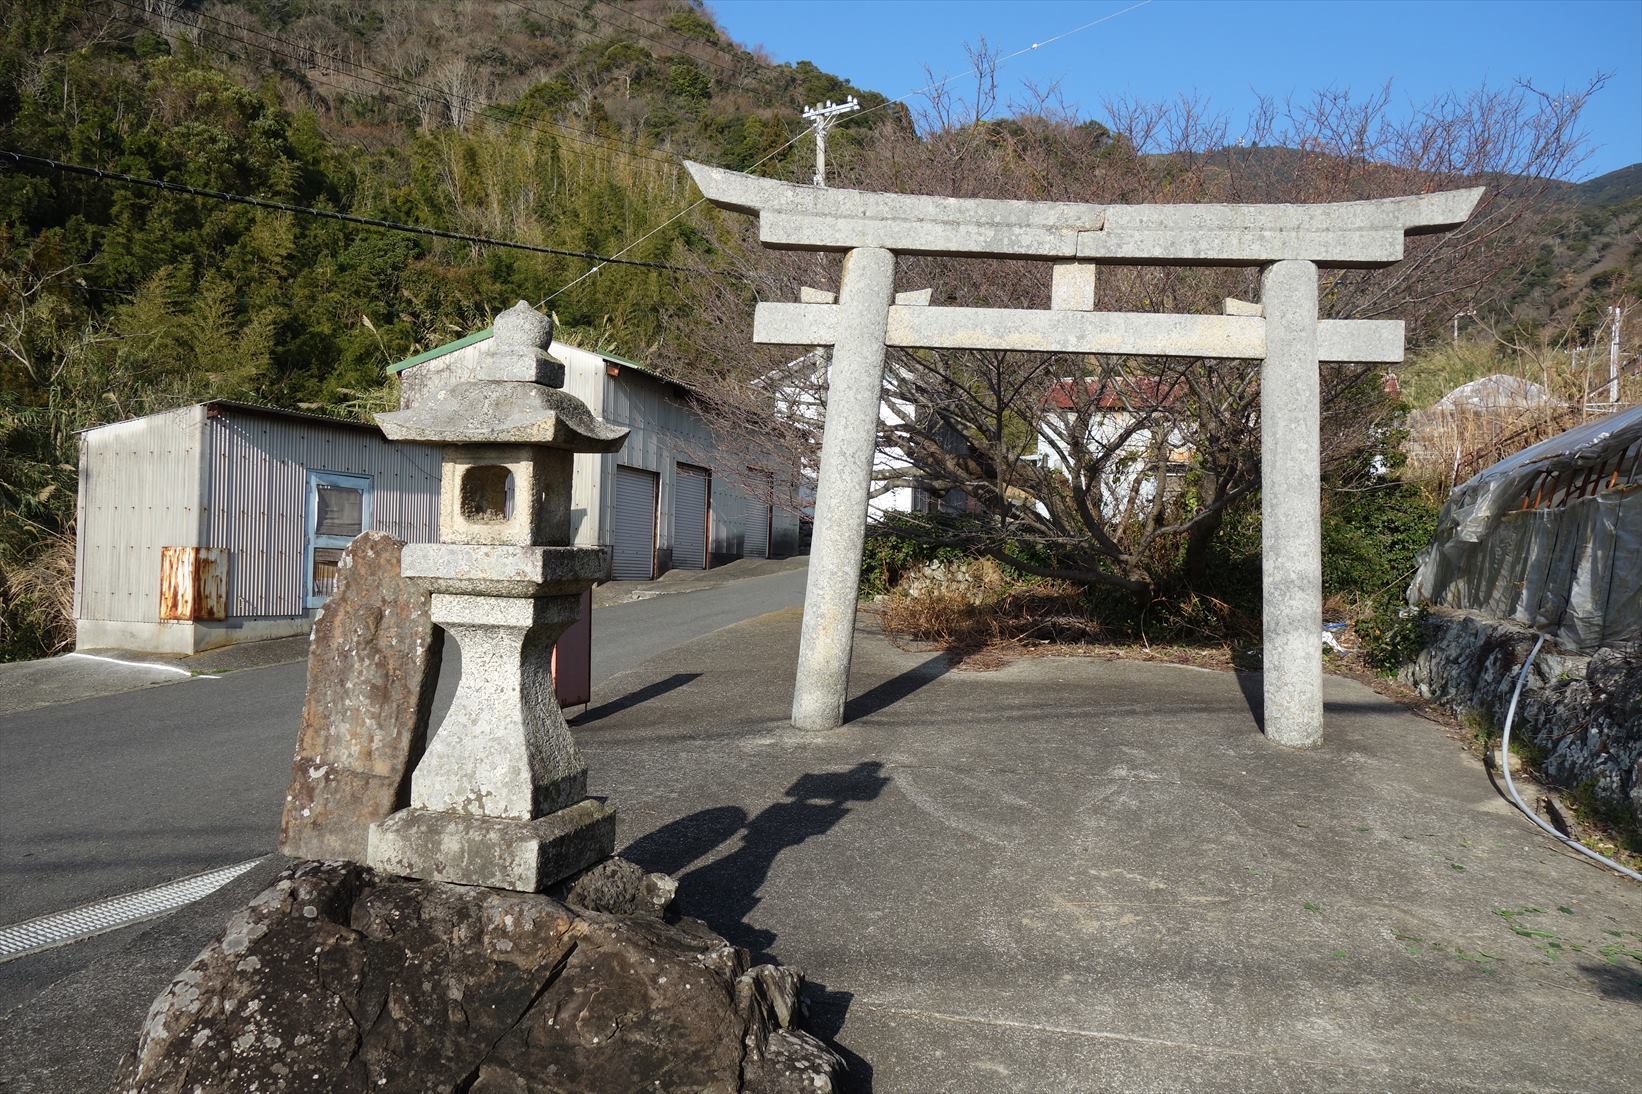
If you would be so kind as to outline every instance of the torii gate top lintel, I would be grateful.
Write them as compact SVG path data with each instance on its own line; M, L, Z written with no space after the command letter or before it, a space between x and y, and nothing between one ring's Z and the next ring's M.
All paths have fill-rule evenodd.
M1401 260L1405 235L1442 232L1465 222L1485 191L1481 187L1419 195L1336 203L1298 204L1174 204L1110 205L908 195L798 185L689 162L686 167L708 201L723 209L760 217L760 242L775 248L829 251L876 245L897 253L969 257L1008 257L1101 263L1193 265L1262 265L1286 259L1308 260L1326 267L1372 267Z
M1399 320L1319 320L1319 267L1383 267L1403 259L1405 236L1446 231L1469 219L1483 188L1343 203L1231 205L1098 205L890 194L795 185L687 162L702 194L719 208L759 217L760 242L774 248L846 253L837 295L806 290L800 303L760 302L755 313L754 342L833 346L793 721L799 728L830 729L842 724L886 347L903 347L1254 359L1261 360L1261 464L1264 729L1272 740L1293 747L1312 747L1322 740L1320 454L1320 361L1395 362L1403 357L1404 329ZM1226 302L1224 315L1095 312L1096 269L1102 264L1262 267L1261 303ZM1043 260L1055 263L1048 310L931 306L925 293L894 293L896 254Z

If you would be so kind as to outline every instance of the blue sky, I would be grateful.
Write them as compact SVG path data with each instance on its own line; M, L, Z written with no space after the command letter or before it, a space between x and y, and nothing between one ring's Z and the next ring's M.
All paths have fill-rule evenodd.
M999 73L1005 95L1018 94L1023 78L1041 85L1058 80L1064 99L1084 116L1100 119L1102 99L1123 95L1155 100L1193 92L1230 117L1235 134L1259 91L1280 98L1328 88L1367 92L1391 80L1394 103L1422 102L1446 91L1509 85L1520 78L1552 92L1581 87L1596 73L1609 73L1609 82L1588 107L1583 124L1594 150L1579 176L1595 176L1642 160L1642 0L1335 0L1156 0L1011 61ZM926 65L940 76L966 69L964 45L982 37L1005 54L1130 6L1129 0L709 0L711 9L731 36L745 46L762 45L777 62L807 61L894 98L924 85Z

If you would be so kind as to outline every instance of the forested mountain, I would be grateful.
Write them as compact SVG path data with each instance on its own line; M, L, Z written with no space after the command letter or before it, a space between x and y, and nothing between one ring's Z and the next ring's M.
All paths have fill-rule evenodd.
M676 158L689 155L744 168L775 152L765 170L784 168L799 102L854 93L870 104L883 100L808 66L773 66L727 43L694 4L456 3L339 2L178 5L167 1L25 2L11 5L5 66L6 148L220 190L548 247L608 254L656 228L627 258L676 260L690 240L690 219L669 222L692 198ZM147 311L203 307L195 325L240 327L249 341L232 366L202 344L190 362L280 401L326 403L371 385L381 363L474 328L503 297L541 298L588 269L587 261L437 243L71 177L7 172L0 193L13 245L61 250L60 263L86 263L71 281L82 311L104 317L136 301ZM567 326L592 328L630 354L643 352L667 314L673 275L631 266L604 270L592 285L552 302ZM27 264L43 276L52 258Z
M209 396L239 398L354 415L383 397L386 365L486 325L496 309L518 298L548 303L572 338L643 356L686 302L676 265L702 250L698 211L679 156L777 173L807 172L809 149L795 143L802 103L854 94L870 107L884 99L807 65L777 66L728 42L697 2L564 3L559 0L308 0L193 3L161 0L6 0L0 52L0 149L211 190L551 249L623 256L641 265L610 265L586 281L587 259L397 233L94 178L0 157L0 559L0 652L37 650L61 640L75 483L75 430ZM839 130L840 144L872 126L905 125L905 114L889 108Z
M1641 211L1633 168L1576 188L1566 185L1579 95L1537 105L1519 92L1449 96L1400 129L1384 119L1384 100L1327 92L1262 121L1247 148L1193 104L1111 103L1100 123L1038 108L1000 118L982 51L973 104L936 96L916 133L907 108L807 64L781 65L728 39L698 0L0 0L0 547L0 657L36 655L68 639L77 429L212 396L359 416L391 397L386 365L484 326L496 309L522 298L552 310L572 341L686 366L732 392L756 363L745 333L752 292L787 294L825 270L796 270L746 244L746 224L703 207L678 162L683 157L807 181L813 152L797 114L804 104L855 95L864 105L832 137L838 184L972 196L1125 201L1335 201L1505 179L1485 230L1417 265L1423 288L1373 294L1351 277L1329 289L1326 306L1408 318L1411 344L1445 334L1453 312L1470 305L1541 327L1598 318L1608 297L1634 288ZM1119 275L1103 281L1113 307L1201 306L1252 290L1194 275L1157 285ZM44 161L448 233L458 240L393 231L79 173ZM1011 270L960 290L1045 299L1044 270ZM1006 413L1000 452L1028 434L1035 387ZM1256 405L1239 373L1226 376L1239 415ZM947 376L958 400L975 396L962 362ZM1228 425L1228 451L1242 447L1247 420ZM735 281L700 276L701 269L734 271ZM621 255L592 276L594 255ZM1176 554L1157 549L1165 577Z

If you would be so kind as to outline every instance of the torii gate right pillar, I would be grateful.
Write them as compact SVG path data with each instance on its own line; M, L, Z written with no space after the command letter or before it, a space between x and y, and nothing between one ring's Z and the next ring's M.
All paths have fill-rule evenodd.
M1274 743L1300 748L1321 745L1323 735L1321 628L1320 374L1318 335L1318 267L1311 261L1286 260L1265 267L1261 286L1267 345L1261 372L1261 431L1263 694L1265 734Z

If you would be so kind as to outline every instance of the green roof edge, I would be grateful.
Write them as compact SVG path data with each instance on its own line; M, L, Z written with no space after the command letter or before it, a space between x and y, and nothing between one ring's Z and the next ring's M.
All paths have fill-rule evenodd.
M626 358L609 351L591 351L597 356L638 369L648 374L656 374L647 365Z
M429 349L391 366L387 370L389 374L395 374L411 367L422 364L475 343L491 336L493 330L488 327L444 345Z
M490 337L493 329L488 327L449 343L426 350L414 356L390 366L386 371L391 375L438 358ZM626 358L609 351L588 351L597 356L638 370L648 375L666 379L643 363Z

